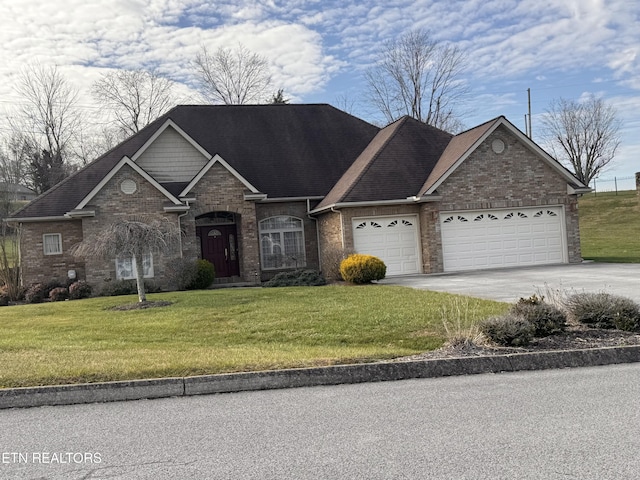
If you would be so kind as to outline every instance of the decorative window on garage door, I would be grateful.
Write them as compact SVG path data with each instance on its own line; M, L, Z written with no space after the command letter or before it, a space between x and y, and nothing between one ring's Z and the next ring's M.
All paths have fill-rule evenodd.
M304 240L303 222L300 218L288 216L275 216L263 220L259 222L259 229L261 252L262 268L266 270L273 269L299 268L306 265L306 260Z

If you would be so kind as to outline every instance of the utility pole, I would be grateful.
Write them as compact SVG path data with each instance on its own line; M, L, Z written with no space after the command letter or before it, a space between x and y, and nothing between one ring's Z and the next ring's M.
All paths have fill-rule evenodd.
M532 138L531 117L531 89L529 88L527 89L528 95L528 135L531 140Z

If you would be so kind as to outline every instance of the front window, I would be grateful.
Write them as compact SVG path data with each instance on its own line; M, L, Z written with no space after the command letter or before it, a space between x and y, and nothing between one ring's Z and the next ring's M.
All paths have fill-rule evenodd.
M260 221L259 225L262 265L265 270L272 269L299 268L306 265L306 260L303 227L303 223L301 219L295 217L285 216L276 216Z
M53 234L43 234L43 249L45 255L55 255L62 254L62 243L61 234L57 233Z
M120 280L136 279L137 273L132 257L118 257L116 260L116 278ZM150 278L154 277L152 253L143 254L143 278Z

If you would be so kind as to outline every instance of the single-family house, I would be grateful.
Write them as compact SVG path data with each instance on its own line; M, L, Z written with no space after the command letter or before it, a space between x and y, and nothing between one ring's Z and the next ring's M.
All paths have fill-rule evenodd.
M207 259L214 263L217 277L252 282L267 279L279 271L301 268L327 270L340 252L354 251L376 255L386 263L388 276L532 265L581 262L577 196L590 190L504 117L498 117L455 136L406 116L382 129L328 105L179 106L14 213L11 221L21 226L21 265L24 284L65 278L72 273L98 287L109 280L132 278L131 259L76 258L69 252L73 245L98 233L107 224L137 214L166 217L182 229L181 245L174 255L147 255L144 274L166 288L166 272L176 258Z

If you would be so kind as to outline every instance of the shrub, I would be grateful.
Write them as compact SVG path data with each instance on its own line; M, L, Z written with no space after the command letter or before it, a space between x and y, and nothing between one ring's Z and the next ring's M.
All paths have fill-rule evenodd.
M510 312L502 316L489 318L479 323L479 327L481 332L490 340L500 345L507 346L524 346L530 343L534 335L535 330L535 326L530 322L521 316Z
M195 281L197 272L197 261L183 258L181 258L171 261L167 267L166 273L169 284L173 289L180 290L185 290Z
M537 337L543 337L563 332L566 327L566 314L561 310L554 306L544 302L544 297L539 297L535 295L526 299L522 298L511 308L511 312L516 315L520 315L531 323L535 327L534 335Z
M309 269L305 270L299 270L288 272L282 272L277 274L269 281L264 283L263 286L268 287L304 286L318 286L325 285L326 281L319 272Z
M66 287L66 285L63 285L58 279L54 279L44 284L44 288L43 292L44 298L50 298L50 292L55 289L57 288Z
M371 255L359 254L352 254L340 263L340 272L344 280L351 283L360 284L364 284L369 283L375 280L380 280L384 278L386 274L386 266L383 261L376 257Z
M41 283L35 283L30 285L26 291L24 298L25 302L30 304L35 303L40 303L44 301L45 297L45 286Z
M77 281L73 283L69 286L69 298L74 300L79 299L89 298L92 293L92 288L90 284L85 281Z
M9 293L9 288L5 285L3 285L0 289L0 306L8 306L11 299Z
M136 280L118 280L116 281L108 282L103 287L101 291L101 296L116 296L137 294L137 287ZM160 291L160 289L155 283L144 280L145 293L156 293Z
M52 289L49 293L49 299L54 302L67 300L69 297L69 290L65 287L57 287Z
M631 331L640 330L640 306L632 300L625 297L604 293L580 293L570 296L566 301L566 307L572 317L578 322L598 328L617 328L621 330Z
M188 285L187 289L191 290L195 290L206 289L212 284L215 279L215 269L213 264L207 260L201 259L196 262L196 274L194 280Z

